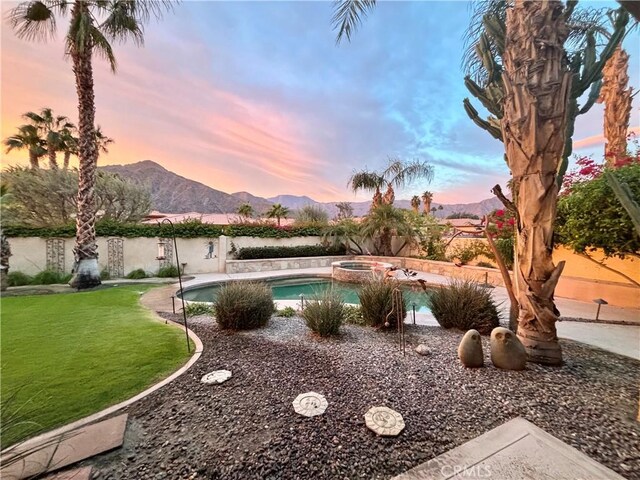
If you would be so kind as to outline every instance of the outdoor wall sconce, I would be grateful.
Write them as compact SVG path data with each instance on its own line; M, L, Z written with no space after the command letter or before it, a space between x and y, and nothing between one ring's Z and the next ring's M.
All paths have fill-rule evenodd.
M156 260L165 260L166 256L166 242L165 242L160 239L158 242L157 247L157 255Z

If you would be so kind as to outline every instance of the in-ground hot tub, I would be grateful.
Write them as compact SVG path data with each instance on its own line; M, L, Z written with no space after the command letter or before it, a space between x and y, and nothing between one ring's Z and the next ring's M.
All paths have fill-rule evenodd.
M332 276L334 280L345 282L360 283L371 279L376 272L380 275L383 275L387 268L391 268L392 264L388 263L371 261L351 260L346 261L332 262Z

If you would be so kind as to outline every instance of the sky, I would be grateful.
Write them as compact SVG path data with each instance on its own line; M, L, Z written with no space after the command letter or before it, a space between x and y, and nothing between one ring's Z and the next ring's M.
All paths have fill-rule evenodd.
M472 15L465 1L379 2L350 41L337 45L331 26L332 2L242 2L184 1L162 19L146 25L143 48L130 44L114 45L119 69L114 76L105 60L95 59L96 122L115 142L99 160L99 165L132 163L150 159L172 171L228 193L246 191L265 198L282 194L305 195L319 201L352 201L369 199L370 194L349 192L346 182L355 169L382 169L389 158L427 160L435 168L432 182L418 181L396 195L400 199L431 190L437 203L467 203L491 197L490 187L508 180L508 170L503 160L503 145L471 122L461 106L466 95L461 65L464 32ZM31 43L17 38L6 22L6 13L16 3L2 1L1 54L1 138L11 135L22 122L22 113L48 107L77 121L75 85L70 60L64 57L63 37L68 23L60 18L57 37L47 43ZM578 119L573 143L577 154L603 155L602 106L598 104ZM636 91L640 85L640 35L636 32L624 41L631 58L631 84ZM3 153L2 165L28 164L26 152ZM640 133L640 101L635 97L630 126ZM618 7L615 2L581 2L596 6Z

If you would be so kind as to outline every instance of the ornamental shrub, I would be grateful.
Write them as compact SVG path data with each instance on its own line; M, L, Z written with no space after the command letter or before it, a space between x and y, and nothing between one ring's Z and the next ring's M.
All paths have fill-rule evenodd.
M273 297L271 289L264 283L247 282L246 281L227 283L221 288L214 304L214 312L217 322L221 328L236 330L249 329L265 327L274 311Z
M339 330L345 317L345 307L344 302L338 292L328 289L323 292L315 295L310 299L302 313L302 315L308 328L319 335L324 337L339 334Z
M157 273L156 276L160 278L168 278L179 277L179 273L178 268L174 265L169 264L171 265L166 265L160 268Z
M341 255L345 255L346 250L344 245L327 246L319 245L307 245L303 246L296 246L292 247L284 246L260 247L251 247L241 248L237 251L236 258L240 260L255 259L285 258L298 257L333 256Z
M45 270L40 272L33 277L32 284L35 285L60 284L64 284L68 283L72 276L71 274L67 274L56 271L50 270Z
M127 274L125 278L130 279L142 279L147 278L147 274L146 273L143 269L139 268L132 271L128 274Z
M200 302L196 302L192 303L188 303L185 307L186 316L191 317L201 315L209 315L213 314L213 310L212 306L206 303Z
M449 284L438 287L428 296L427 303L436 320L444 329L455 328L464 331L471 329L477 330L480 334L489 335L494 328L499 326L499 319L498 308L491 295L490 290L469 280L453 279Z
M387 316L393 311L393 290L400 287L399 282L388 279L375 278L365 283L364 283L358 294L361 306L361 313L364 324L373 327L383 327L387 320ZM403 320L406 315L406 302L400 289L402 298L401 307L401 313ZM389 318L390 326L396 326L396 313L394 312Z
M458 260L462 265L466 265L480 256L488 256L490 253L488 246L483 242L479 240L472 241L466 242L462 245L458 245L452 249L448 257L450 261Z
M289 306L286 307L282 309L278 310L277 309L276 316L286 318L290 318L295 316L296 315L296 311L293 307Z
M10 271L7 276L8 282L8 286L12 287L17 286L31 285L33 281L33 277L22 272L18 271Z
M344 322L350 324L357 325L361 325L359 326L365 325L362 313L361 307L356 305L345 305L344 309L345 315Z

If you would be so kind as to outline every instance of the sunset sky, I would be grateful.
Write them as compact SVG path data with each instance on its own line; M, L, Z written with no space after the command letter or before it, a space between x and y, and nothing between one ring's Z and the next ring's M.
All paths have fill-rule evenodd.
M104 132L117 141L98 164L125 164L150 159L177 173L226 192L245 191L266 197L282 194L307 195L319 201L364 200L369 194L353 195L345 186L353 169L382 167L388 156L426 159L435 166L435 179L430 185L422 181L397 195L402 199L429 189L438 203L467 203L490 197L489 187L508 178L502 144L474 125L463 111L462 100L467 94L462 81L463 34L471 16L466 2L380 2L350 42L337 45L330 25L332 2L197 2L185 1L161 21L147 25L145 46L115 45L119 71L113 76L104 60L95 60L96 117ZM56 39L44 45L17 39L6 22L6 13L15 3L2 1L1 48L2 139L13 133L24 112L48 107L77 121L76 96L71 62L63 56L63 36L69 23L60 19ZM574 138L577 153L602 156L602 106L597 105L578 119ZM640 80L640 36L636 31L624 41L631 58L631 85L637 90ZM26 152L3 153L3 166L27 162ZM636 95L631 123L639 132L639 101ZM583 2L595 6L618 6L613 2Z

